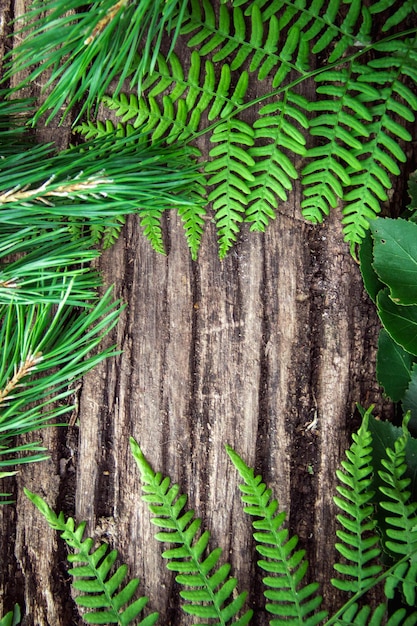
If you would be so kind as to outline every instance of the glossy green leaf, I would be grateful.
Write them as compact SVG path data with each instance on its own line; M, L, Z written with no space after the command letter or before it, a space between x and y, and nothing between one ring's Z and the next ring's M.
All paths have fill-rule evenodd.
M377 363L376 369L378 382L384 389L385 394L394 402L398 402L402 400L410 382L413 359L412 355L395 342L385 329L381 329L378 342Z
M373 266L379 277L390 289L390 296L394 302L405 305L417 304L417 224L401 219L379 218L371 222L370 226L374 241L373 255L374 259Z
M401 346L412 355L417 356L417 305L404 306L394 303L389 296L389 291L388 288L379 292L377 299L378 314L386 330L395 342Z
M384 288L384 284L379 279L373 267L373 240L369 229L364 236L361 244L359 248L359 252L360 270L365 288L372 301L376 304L377 293Z

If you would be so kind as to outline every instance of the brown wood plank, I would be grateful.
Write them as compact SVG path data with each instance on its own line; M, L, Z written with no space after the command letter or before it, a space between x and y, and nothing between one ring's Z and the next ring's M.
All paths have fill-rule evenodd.
M311 562L311 578L323 582L326 604L333 609L338 597L328 583L333 571L335 469L359 420L354 414L355 402L377 403L378 410L385 410L375 381L374 366L378 324L374 308L363 291L359 271L342 239L339 215L335 211L323 226L313 226L300 220L298 191L287 203L264 235L251 233L245 227L238 243L223 262L218 261L214 227L209 221L198 262L191 261L179 219L172 213L166 220L167 257L155 254L142 236L137 217L129 217L120 239L98 262L105 284L115 284L115 295L127 302L118 327L105 341L116 344L124 353L107 361L85 377L79 399L78 423L73 427L43 431L39 437L52 453L50 461L22 468L17 479L8 481L17 494L17 505L0 509L0 615L19 600L25 608L24 626L71 626L81 623L71 595L63 545L21 493L23 485L45 497L50 505L89 523L89 533L118 549L131 574L142 579L141 591L151 597L149 607L161 613L160 624L186 626L194 622L179 609L178 589L171 574L166 571L145 504L141 503L139 474L129 450L129 436L134 435L154 468L170 475L189 495L189 503L212 533L212 547L220 544L239 578L239 591L248 588L257 626L268 624L262 608L260 576L252 564L256 557L248 518L242 514L237 485L239 480L223 448L227 442L264 476L287 513L291 531L298 534Z

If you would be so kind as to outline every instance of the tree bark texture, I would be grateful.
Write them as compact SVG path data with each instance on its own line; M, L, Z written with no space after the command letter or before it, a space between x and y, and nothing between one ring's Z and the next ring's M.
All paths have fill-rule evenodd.
M166 570L146 505L142 502L139 474L129 449L129 436L135 437L154 469L170 476L189 496L189 504L211 532L211 547L221 546L239 581L239 591L249 589L248 605L254 609L254 624L265 626L268 622L263 610L261 576L255 567L256 558L250 521L243 513L238 490L239 478L223 448L227 442L264 478L287 513L289 532L297 534L310 562L309 580L320 581L326 606L334 610L340 599L329 583L335 560L335 471L359 421L354 403L376 404L378 413L388 412L375 379L375 353L379 326L373 305L363 291L359 269L343 240L338 212L334 212L321 227L305 223L300 216L300 194L298 187L264 234L251 233L245 227L239 241L223 262L217 259L215 226L208 221L198 262L191 262L180 220L172 211L165 219L166 257L153 252L141 232L137 217L129 217L119 241L98 260L105 285L114 284L115 295L127 303L117 327L106 341L123 351L88 374L78 392L77 425L46 430L36 435L51 452L50 461L22 467L16 480L10 480L9 487L16 495L16 505L0 508L0 616L17 601L24 607L24 626L71 626L83 623L71 595L64 545L23 495L23 486L43 496L54 509L87 521L89 534L116 547L131 576L141 577L141 592L150 597L149 608L160 612L160 625L187 626L194 621L182 612L174 576Z

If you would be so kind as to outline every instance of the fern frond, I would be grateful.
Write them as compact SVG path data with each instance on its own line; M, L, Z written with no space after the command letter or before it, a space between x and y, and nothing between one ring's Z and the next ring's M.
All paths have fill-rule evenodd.
M398 9L393 12L389 10L396 4L396 0L380 0L369 7L371 15L377 14L383 11L388 11L389 15L382 27L382 32L386 32L395 26L398 26L403 21L412 13L416 11L414 0L406 0L402 2Z
M392 598L396 587L401 583L401 588L406 601L410 606L415 606L416 601L417 581L417 503L410 501L411 492L407 489L412 481L406 475L407 467L405 450L409 436L407 425L409 418L409 413L403 422L403 434L395 442L393 450L388 448L386 452L389 459L380 459L385 471L379 471L380 478L384 481L385 485L380 486L381 493L390 500L381 500L380 506L391 514L385 518L387 525L385 547L395 558L408 557L407 561L401 560L385 583L385 592L388 598Z
M160 54L153 72L144 82L142 95L138 97L132 94L128 97L122 93L120 97L106 97L103 101L106 106L115 110L117 115L122 117L122 123L134 119L134 128L141 128L142 132L151 134L152 144L162 139L168 144L178 141L184 142L195 136L199 129L202 116L206 114L209 121L228 116L238 106L243 102L248 85L248 72L242 72L235 86L233 86L230 68L226 63L222 66L220 77L217 78L213 62L208 59L202 69L200 55L194 51L190 58L190 66L186 77L179 57L172 53L168 61Z
M337 487L339 496L334 497L335 504L344 512L336 517L343 528L336 533L342 543L336 543L336 548L345 559L345 563L338 563L333 566L338 573L343 574L344 578L334 578L331 582L337 588L348 592L357 593L369 586L370 582L377 577L381 570L381 566L371 562L380 555L380 550L377 545L379 540L378 535L374 532L377 522L371 518L373 507L371 503L374 493L369 489L372 483L372 437L368 427L369 417L372 410L372 406L365 414L360 428L357 433L352 435L353 441L350 449L346 451L347 460L341 462L344 471L337 470L337 476L342 485Z
M393 41L383 44L377 45L376 49L388 53L384 56L370 61L366 67L355 63L354 70L358 78L358 83L363 85L362 92L357 99L357 106L365 105L371 119L367 125L369 140L360 142L360 147L352 152L353 157L360 162L359 169L349 164L347 172L350 178L351 189L344 196L343 220L345 239L352 246L362 241L370 220L375 218L381 210L381 204L388 199L386 191L392 187L390 175L399 175L400 171L397 162L406 162L406 156L400 144L411 141L412 137L405 127L393 118L402 118L405 123L414 121L417 108L417 95L401 81L402 75L409 76L417 85L417 38L412 41Z
M251 56L250 72L258 71L258 79L263 80L275 70L273 77L273 86L277 87L293 67L287 60L293 45L291 38L278 56L279 25L275 14L270 17L267 24L263 22L262 15L256 3L251 4L251 17L250 35L246 30L246 24L244 14L237 5L231 13L225 5L220 6L218 25L215 14L209 0L205 0L201 3L197 0L191 0L191 10L185 13L181 34L187 34L194 33L188 43L189 48L199 46L199 55L204 56L218 48L213 58L213 62L220 62L234 54L230 66L232 70L239 70L246 60ZM276 71L277 65L281 66L280 70Z
M255 182L255 178L251 171L255 163L247 148L254 146L254 130L246 123L233 117L217 125L209 141L218 144L208 152L211 159L205 166L205 172L211 175L206 184L214 187L207 198L213 205L218 233L219 245L219 257L223 258L235 240L240 229L239 224L243 221L246 208L251 191L249 185Z
M306 141L304 136L292 122L293 119L301 128L308 128L308 121L303 111L309 107L306 99L288 90L282 100L264 106L259 112L259 117L255 122L253 126L255 130L254 137L255 145L249 148L248 152L255 162L250 172L255 176L254 182L249 184L250 191L245 221L250 222L252 231L264 231L270 219L274 219L278 198L283 201L287 201L287 192L292 189L294 179L298 178L298 172L287 153L291 153L297 156L304 156L306 152L305 145Z
M335 623L341 626L415 626L416 622L417 613L413 613L408 616L405 609L399 609L389 615L387 620L387 606L383 604L378 605L372 613L371 608L367 605L359 607L357 603L353 603L344 611L342 615Z
M155 535L156 540L177 546L164 551L162 556L168 560L167 569L177 572L176 581L187 588L179 593L186 602L182 607L185 612L205 620L216 620L210 623L214 626L225 626L229 624L243 626L249 623L253 611L248 611L240 617L236 617L244 605L247 593L235 594L237 580L229 576L230 565L226 563L218 567L221 549L217 548L210 552L206 551L210 536L208 531L200 532L201 520L194 517L194 510L184 510L187 499L186 495L180 494L179 485L172 485L169 478L153 471L135 440L131 437L130 442L133 455L141 473L144 494L141 498L147 503L152 514L156 516L150 521L162 530Z
M258 561L258 565L269 574L262 580L268 589L263 593L268 601L265 609L275 617L270 621L271 626L283 626L288 623L315 626L328 616L326 611L318 611L323 598L317 594L319 585L315 583L302 585L308 566L304 550L295 550L298 540L296 536L288 539L288 530L280 528L285 520L285 512L277 513L278 501L271 498L271 490L266 488L261 476L255 476L253 469L249 468L232 448L226 445L226 450L244 482L239 488L243 494L241 497L245 513L261 519L253 521L254 535L257 550L264 559Z
M359 171L361 166L353 150L361 150L361 142L357 137L369 137L369 131L364 122L371 119L366 107L353 94L366 92L368 98L369 90L361 84L347 67L341 70L332 70L324 71L316 77L316 81L322 84L316 89L318 93L328 96L329 98L310 103L309 107L312 112L318 112L318 115L310 120L310 134L321 138L323 143L307 151L307 157L313 159L302 171L303 193L305 197L301 204L303 216L314 223L321 222L323 214L328 215L331 208L335 208L344 195L344 189L350 185L351 179L348 173L348 168L353 172Z
M163 238L163 233L161 223L161 219L164 212L164 208L159 210L143 210L140 214L140 225L143 229L143 234L148 240L155 251L161 254L165 254L165 248Z
M74 127L73 131L82 135L87 141L93 139L100 138L110 134L116 137L121 138L130 136L135 131L132 125L126 125L120 122L115 126L111 120L107 120L103 122L98 119L95 123L90 120L80 123Z
M97 244L101 243L103 250L110 248L115 243L119 236L123 226L125 224L126 220L125 216L121 215L116 217L112 225L91 224L90 231L91 237L94 243Z
M206 213L204 206L204 202L206 191L204 185L196 185L196 201L195 205L185 205L177 209L183 223L187 242L193 260L197 259L204 227L204 219L203 217Z
M109 547L105 542L94 547L94 539L84 537L86 525L85 521L77 526L71 516L65 521L63 513L56 515L42 498L24 488L25 494L44 516L50 527L59 532L66 543L73 551L68 556L68 561L74 565L69 571L73 578L72 587L83 593L74 598L77 604L89 610L82 617L89 624L117 624L121 626L126 626L139 616L148 602L148 598L142 597L132 600L137 590L139 583L139 578L132 579L126 583L127 565L122 565L116 568L114 565L118 555L116 550L109 551ZM157 621L158 613L152 613L139 622L137 626L152 626Z
M244 63L250 60L249 72L257 72L258 81L271 76L274 89L279 87L291 70L296 70L301 76L310 70L310 58L331 46L337 38L328 62L332 63L341 58L348 48L358 42L363 45L369 42L371 22L368 9L362 6L361 0L351 0L349 8L341 24L337 26L337 18L340 12L340 0L332 0L323 15L324 0L314 0L307 8L304 2L288 2L274 1L262 11L264 2L251 2L243 13L239 3L234 2L232 11L224 4L220 5L218 20L209 0L192 0L190 10L184 14L184 23L181 29L182 34L193 34L188 43L188 47L198 47L200 56L204 56L216 50L212 58L214 62L222 62L230 59L231 70L241 69ZM249 18L249 27L245 20L245 16Z

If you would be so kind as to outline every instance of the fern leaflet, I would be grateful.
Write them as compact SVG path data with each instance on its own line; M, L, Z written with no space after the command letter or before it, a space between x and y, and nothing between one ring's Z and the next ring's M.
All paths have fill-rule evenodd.
M407 617L406 609L398 609L387 618L387 604L379 604L372 613L370 606L366 606L359 607L357 603L353 603L345 610L340 618L335 623L341 626L415 626L417 614L413 613Z
M393 114L407 122L414 121L415 117L413 111L417 110L417 96L400 80L402 75L411 76L417 83L417 37L414 41L391 42L375 47L385 52L396 51L395 55L388 54L372 61L366 66L355 64L354 69L358 77L357 85L362 84L362 91L356 105L365 104L372 119L367 125L369 141L360 143L360 147L352 151L352 156L360 161L360 167L355 169L349 164L347 170L352 188L344 195L345 205L343 211L343 219L345 240L350 242L351 246L362 241L369 223L381 210L381 202L388 200L386 190L392 187L389 175L399 175L400 170L396 161L405 162L406 156L398 141L410 141L412 137L406 128L393 119Z
M344 530L337 530L337 535L341 542L336 544L336 548L345 559L346 563L338 563L334 565L337 572L344 575L344 579L334 578L331 582L336 588L355 593L369 587L369 583L379 575L382 566L370 563L379 556L378 535L373 532L376 526L376 521L371 519L373 508L371 503L374 493L369 488L372 483L372 438L368 426L369 416L372 410L372 406L365 414L360 428L357 433L352 435L353 441L350 449L346 451L347 460L341 462L344 471L337 470L337 476L342 485L336 487L339 495L334 498L335 503L344 512L336 517Z
M190 58L190 67L186 78L181 63L177 56L173 53L167 62L162 55L158 56L157 63L154 71L144 83L143 95L138 97L133 94L128 97L123 94L118 98L104 98L103 102L108 107L116 110L116 115L122 116L122 123L134 118L134 128L140 127L144 133L151 133L151 140L153 144L163 138L168 145L176 141L186 141L195 136L199 128L202 115L206 113L209 121L228 116L238 106L242 103L248 86L248 72L242 72L236 85L232 88L230 66L223 64L219 79L217 79L213 62L207 59L203 70L201 66L201 58L195 51Z
M195 189L196 203L193 205L185 205L177 209L184 226L187 241L191 254L192 259L196 260L197 258L203 232L204 222L204 216L206 212L204 208L204 201L206 192L205 187L201 184L196 184Z
M74 551L67 557L69 562L75 564L68 572L74 577L73 586L83 593L74 599L78 605L89 609L82 618L89 624L117 624L121 626L127 626L142 612L148 601L145 596L132 601L139 584L139 579L133 579L125 584L127 565L121 565L117 569L113 567L117 557L117 550L108 551L109 546L103 542L95 549L93 539L84 537L86 523L82 522L77 527L72 517L65 520L62 512L57 516L41 497L25 489L25 494L44 516L50 527L58 531L67 544ZM153 626L158 618L158 613L152 613L139 622L137 626Z
M152 519L152 523L163 529L155 535L156 540L177 546L163 552L162 556L168 560L167 566L169 570L177 572L176 581L188 588L179 593L186 602L182 607L185 612L205 620L214 619L213 626L225 626L230 623L239 626L248 625L253 611L248 611L239 618L237 616L244 604L247 594L244 592L231 598L236 588L237 580L229 576L230 565L226 563L218 567L221 549L217 548L211 552L206 553L210 535L208 531L199 534L201 520L194 517L194 510L183 511L188 497L179 493L179 485L172 485L169 478L153 471L135 440L130 438L132 452L141 473L144 494L142 498L148 505L151 512L157 516Z
M0 619L0 626L19 626L21 618L21 614L19 605L15 603L13 610L7 613L4 617Z
M210 176L207 182L213 188L208 197L215 211L219 242L219 255L222 259L236 239L239 228L238 224L243 221L246 207L250 193L249 184L256 182L251 170L255 163L249 152L241 146L254 146L254 131L249 125L242 121L232 118L216 126L210 141L217 144L209 153L212 160L206 164L205 170Z
M285 519L285 512L277 513L278 501L271 498L271 490L266 488L261 476L255 476L253 469L249 468L233 449L225 447L234 465L245 482L239 487L244 495L241 496L245 513L261 518L253 522L256 548L263 558L257 564L270 575L262 579L267 588L263 595L271 602L266 604L266 610L275 617L270 621L271 626L278 626L290 623L314 626L320 623L327 615L326 611L317 611L322 601L321 596L317 595L318 583L301 586L309 564L304 558L305 550L295 550L298 540L296 536L288 539L288 530L280 529Z
M368 9L362 6L361 0L351 0L348 12L340 26L335 25L340 9L339 0L331 2L323 16L324 0L314 0L307 8L304 2L285 2L275 0L262 13L262 2L251 2L244 13L236 1L232 12L222 3L217 22L215 13L209 0L191 0L191 10L185 13L181 34L193 34L188 43L189 47L199 47L199 54L204 57L215 50L213 62L223 61L233 55L230 65L232 70L239 70L246 61L250 59L249 72L256 72L259 81L271 76L274 89L279 87L292 69L303 75L310 70L310 58L329 47L338 38L328 62L332 63L341 58L348 48L358 41L363 45L369 41L369 31L371 23ZM250 17L250 28L246 26L245 16ZM310 44L320 36L314 45Z
M163 239L163 234L161 224L161 219L164 209L157 210L141 211L140 216L140 224L143 229L143 233L150 243L153 249L158 253L165 254L165 249Z
M403 558L398 564L386 582L385 591L388 598L393 598L395 588L400 584L404 598L409 606L415 606L416 602L417 578L417 502L410 502L411 493L407 488L411 484L411 479L405 476L407 467L405 450L409 436L407 425L409 418L409 414L403 422L403 434L395 441L394 449L386 449L388 458L380 461L386 470L378 472L385 485L379 487L383 495L390 499L381 501L380 506L391 514L386 519L388 526L386 532L388 538L385 543L385 547L393 554L408 558L405 562Z
M306 109L308 105L306 99L288 90L283 99L264 106L259 112L259 117L254 124L254 140L256 145L249 148L248 153L254 160L254 164L250 171L255 176L255 180L249 184L250 192L248 199L249 204L246 210L246 221L251 223L250 231L264 231L270 219L274 219L277 197L283 201L287 201L287 191L292 189L294 179L298 178L298 173L293 163L282 148L298 156L304 156L306 152L304 135L287 118L292 118L303 128L308 128L308 121L302 109Z
M364 89L360 83L352 78L351 72L347 69L323 72L316 79L317 83L329 82L333 84L317 87L317 93L328 95L329 99L310 103L310 111L316 111L320 114L310 120L310 134L324 139L325 143L310 149L306 156L314 160L302 170L305 199L301 203L303 215L312 222L321 222L323 214L329 214L331 208L335 208L344 194L344 188L351 184L350 176L341 161L347 164L354 173L362 167L352 151L361 149L361 143L355 135L368 138L369 132L361 117L368 122L370 118L365 105L357 106L357 98L353 97L352 91L362 93Z
M395 12L390 14L382 28L382 32L386 32L393 27L398 25L408 17L412 13L417 11L413 0L405 0ZM394 5L396 0L380 0L370 6L370 12L372 15L380 12L389 10Z

